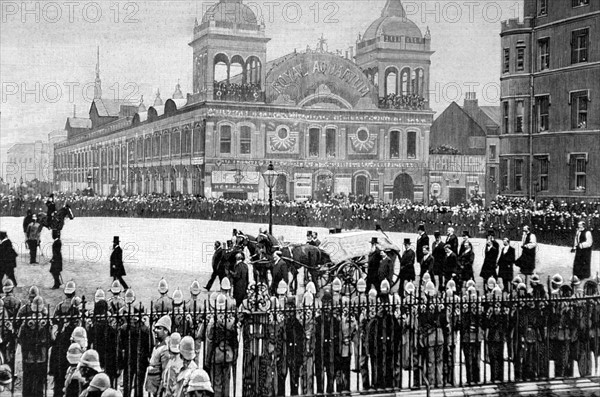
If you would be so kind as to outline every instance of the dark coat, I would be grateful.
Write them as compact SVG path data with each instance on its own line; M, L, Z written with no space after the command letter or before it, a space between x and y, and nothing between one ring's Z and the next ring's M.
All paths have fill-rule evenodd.
M466 281L474 277L473 270L474 256L474 252L471 250L465 251L458 257L458 263L459 261L461 279Z
M60 239L55 239L52 246L52 251L53 255L51 261L50 273L54 274L62 272L63 264L63 260L61 251L62 243Z
M521 256L517 259L516 264L521 269L521 273L525 275L532 275L534 271L536 262L536 248L528 248L524 247L531 242L531 232L526 237L524 242L522 246L522 251Z
M588 242L588 237L591 237L591 233L588 234L589 230L584 230L579 236L579 238L575 247L575 255L573 269L573 274L581 279L590 278L591 274L591 267L592 247L580 248L580 244L584 244Z
M417 263L421 263L423 259L423 247L425 246L429 246L429 238L427 234L423 233L422 235L417 238L416 245L416 253Z
M442 269L445 278L449 278L454 274L458 274L459 272L458 259L455 253L453 252L452 251L450 255L446 255Z
M231 275L233 290L233 296L236 301L238 307L243 301L246 295L247 289L249 283L248 272L248 265L244 262L239 262L235 264L235 265Z
M29 225L30 225L33 220L33 215L31 214L27 214L29 215L25 216L23 223L23 229L25 233L27 233L27 229Z
M280 258L274 265L272 271L272 281L270 291L273 296L276 295L276 291L279 284L281 280L285 280L287 283L288 273L288 267L287 262Z
M491 247L488 247L487 241L485 247L485 253L484 260L480 274L480 275L485 281L490 277L497 277L497 273L496 270L499 251L499 244L493 239Z
M513 266L515 262L515 249L510 245L505 254L501 248L500 253L498 260L498 277L502 278L505 284L513 280Z
M378 291L379 289L378 276L379 268L381 260L381 253L379 249L376 249L369 254L368 258L367 281L366 279L367 285L367 289L370 289L373 285Z
M441 241L438 243L434 241L432 247L432 255L434 258L434 271L433 269L435 275L439 275L443 274L443 265L445 261L446 255L444 247L445 243Z
M411 281L415 279L415 270L414 266L415 262L415 252L411 249L406 249L402 255L400 262L400 279L405 280L409 280Z
M435 258L432 256L434 255L430 255L422 261L420 271L420 277L421 277L426 273L424 272L429 272L430 276L432 276L435 274L434 271L436 265L435 264Z
M380 263L378 273L378 281L380 287L382 280L387 280L391 286L393 282L394 268L394 263L390 257L385 257Z
M459 245L458 241L458 237L454 234L451 234L453 235L447 237L446 242L447 245L448 243L451 247L452 252L453 252L458 255L458 245Z
M113 250L110 257L110 277L121 277L126 275L122 257L122 250L120 246L116 246Z
M16 258L18 255L14 249L10 240L11 239L5 239L0 245L0 270L5 271L10 269L14 269L16 266Z

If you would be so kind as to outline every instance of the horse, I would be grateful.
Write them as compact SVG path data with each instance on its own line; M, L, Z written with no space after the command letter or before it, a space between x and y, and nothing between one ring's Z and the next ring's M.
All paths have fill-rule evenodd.
M57 230L59 231L63 229L66 217L72 220L74 217L73 213L69 204L65 204L65 206L58 210L51 219L47 219L47 214L43 213L38 214L38 219L42 227L45 227L50 230Z
M250 254L250 260L254 267L254 277L257 282L268 284L267 272L272 268L272 257L271 255L258 240L260 238L245 234L238 234L236 237L236 241L235 248L242 252L247 248Z
M320 276L320 270L325 266L329 266L331 262L329 255L322 250L315 246L307 244L291 244L279 248L282 253L282 259L287 262L293 277L291 282L294 286L294 291L297 287L297 277L300 269L303 268L307 271L317 290L320 288L319 282Z

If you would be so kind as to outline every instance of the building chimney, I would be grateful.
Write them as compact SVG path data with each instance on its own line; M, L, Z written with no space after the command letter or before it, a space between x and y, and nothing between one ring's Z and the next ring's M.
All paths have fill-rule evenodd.
M469 113L474 114L471 112L473 112L477 111L478 107L478 101L476 97L476 93L474 92L467 92L465 96L464 104L463 109Z

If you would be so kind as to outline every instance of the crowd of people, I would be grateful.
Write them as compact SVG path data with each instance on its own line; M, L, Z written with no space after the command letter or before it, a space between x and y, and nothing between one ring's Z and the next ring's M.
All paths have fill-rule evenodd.
M337 197L326 203L310 201L304 203L276 201L273 207L273 219L276 224L294 224L298 226L371 230L379 223L386 231L399 232L413 232L419 224L425 224L428 230L444 230L449 226L466 230L474 237L480 236L485 237L486 231L492 229L498 235L506 236L512 240L520 240L522 227L527 224L543 242L554 245L571 247L573 233L579 221L585 221L596 241L600 241L600 202L584 202L568 204L564 202L545 201L536 203L526 199L499 197L486 208L472 203L450 207L442 204L395 203L391 204L351 202L347 197ZM56 194L56 201L60 207L68 202L76 216L102 216L168 218L189 218L228 221L241 221L267 224L269 216L269 206L267 201L255 200L218 199L187 195L170 197L161 195L103 197L99 196L90 197L74 194ZM23 216L28 209L38 212L45 212L45 196L29 196L25 197L0 195L0 216Z
M273 292L266 284L250 283L242 293L243 301L237 302L240 286L223 277L219 290L205 297L198 281L191 282L187 301L179 288L170 294L168 284L163 278L158 285L159 296L146 306L137 301L133 288L124 292L118 281L114 281L109 291L97 290L93 302L86 302L76 294L77 288L72 280L64 286L64 299L52 310L45 304L38 287L31 287L26 303L14 297L12 280L4 281L0 312L0 350L4 359L0 368L0 384L10 388L17 344L21 346L23 396L43 396L47 373L53 377L53 396L117 396L148 393L157 396L234 396L240 388L242 396L271 396L410 388L419 386L438 387L575 377L575 362L580 376L592 376L600 350L600 297L597 280L567 282L558 274L552 278L548 291L538 277L532 275L528 284L519 276L505 283L511 286L504 290L492 276L480 291L471 280L460 287L450 279L440 293L427 272L417 282L407 282L402 293L394 293L387 279L369 290L365 278L360 279L352 296L340 278L319 290L309 281L303 291L291 292L284 278ZM352 370L358 375L355 385L351 380ZM550 361L554 361L554 373L550 371Z

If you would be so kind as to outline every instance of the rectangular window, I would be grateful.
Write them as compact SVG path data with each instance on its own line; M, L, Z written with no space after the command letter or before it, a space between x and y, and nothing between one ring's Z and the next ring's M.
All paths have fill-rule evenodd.
M571 125L572 129L587 129L587 124L588 102L589 101L587 91L580 91L571 93Z
M135 154L136 142L133 140L132 140L128 142L128 161L131 162L135 161Z
M494 161L496 160L497 154L496 149L496 145L489 145L489 160Z
M503 191L508 190L509 186L508 184L509 180L508 176L509 170L509 160L505 159L504 158L501 162L501 176L500 187L501 191Z
M187 126L183 131L182 146L182 154L185 155L189 155L191 152L191 135L192 135L190 130Z
M588 61L589 35L589 28L577 30L572 32L572 40L571 44L572 50L572 63L574 64Z
M178 155L180 154L181 144L180 140L181 135L180 131L176 130L172 133L171 138L171 153L174 155Z
M314 157L318 157L319 155L319 147L320 133L320 129L316 128L311 128L309 131L309 156Z
M545 38L538 40L539 63L539 70L545 70L550 68L550 55L549 38Z
M398 159L400 156L400 132L398 131L391 131L390 136L390 158L394 159Z
M503 133L508 135L509 131L509 102L504 100L503 105Z
M204 134L204 130L202 126L200 125L196 125L193 130L192 144L193 146L193 152L195 155L204 152L205 145Z
M537 121L537 131L540 132L549 131L549 114L550 98L548 95L536 97Z
M518 133L522 133L524 132L523 128L524 124L524 101L519 99L516 103L515 132Z
M510 49L505 47L504 52L503 73L508 73L510 69Z
M547 15L548 9L548 0L538 0L538 16L543 16Z
M547 191L548 189L549 162L548 156L537 157L538 164L538 168L539 184L540 191Z
M589 5L589 0L572 0L572 7L577 7L582 6Z
M222 125L220 129L220 153L223 154L231 154L231 143L232 141L231 126L227 125Z
M241 126L240 129L240 154L251 154L251 128L248 126Z
M517 71L523 71L524 69L525 51L525 47L518 47L517 49L516 68Z
M416 145L416 132L410 130L407 134L407 157L413 159L411 158L416 158L416 154L417 150Z
M570 190L576 190L585 191L586 189L587 158L586 154L572 154L570 157Z
M335 157L336 155L336 135L337 131L334 129L327 129L326 132L326 153L327 157Z
M152 151L153 156L154 158L158 158L160 155L160 134L155 134L153 138Z
M523 160L521 159L516 159L514 162L514 190L517 191L522 191L523 168Z
M169 133L164 133L162 134L161 145L161 157L165 157L169 156L170 142L171 134Z

